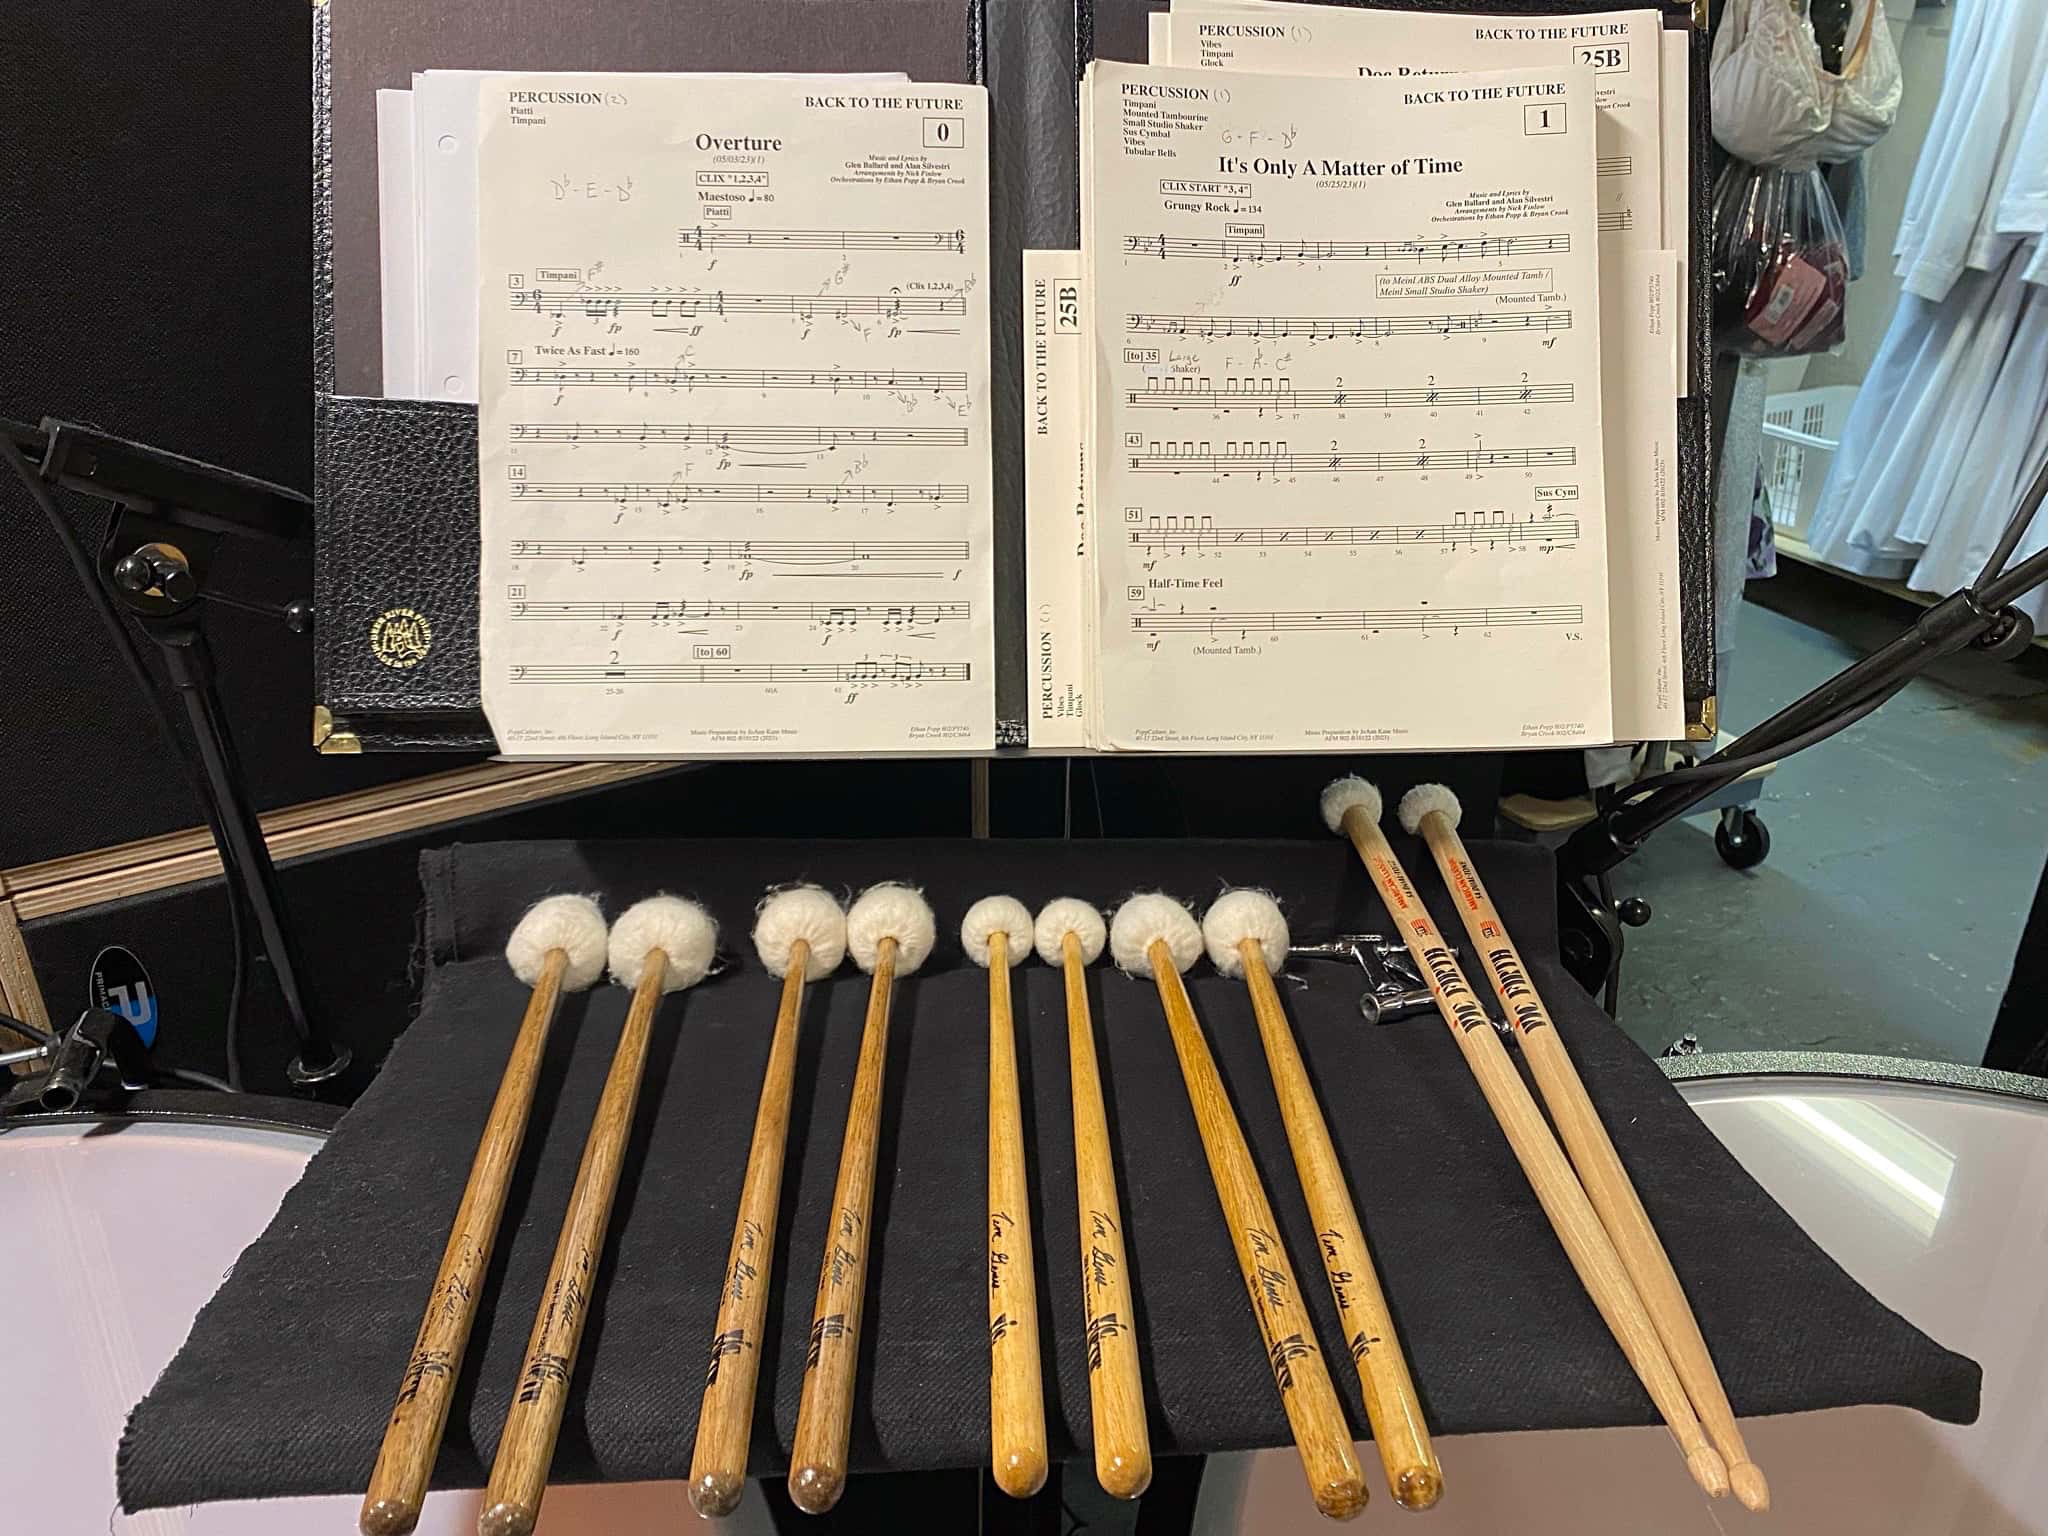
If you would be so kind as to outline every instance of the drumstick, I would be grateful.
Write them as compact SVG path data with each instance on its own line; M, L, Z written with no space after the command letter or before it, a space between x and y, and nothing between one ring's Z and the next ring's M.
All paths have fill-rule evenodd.
M969 958L989 971L988 1293L991 1411L991 1466L996 1484L1011 1497L1027 1498L1044 1485L1048 1464L1026 1158L1018 1084L1009 970L1032 949L1031 912L1011 896L991 896L976 902L962 918L961 943Z
M788 1484L791 1500L808 1514L823 1514L835 1504L844 1488L865 1284L866 1256L893 984L896 975L913 973L929 955L935 936L935 918L919 891L898 883L869 886L847 913L847 945L859 967L872 975L870 994L834 1193L831 1222L820 1270Z
M769 1282L775 1251L777 1216L805 983L823 979L837 968L845 952L845 915L837 899L817 885L799 885L771 892L759 906L752 938L764 968L784 981L760 1095L701 1402L690 1476L690 1500L701 1517L730 1515L743 1495Z
M596 903L583 895L561 895L544 898L526 911L506 944L506 958L515 976L533 990L493 1101L359 1515L362 1536L401 1536L415 1528L444 1432L448 1410L529 1117L544 1050L561 992L586 990L603 974L606 956L606 922Z
M715 953L716 925L701 906L671 896L655 896L630 907L613 925L607 949L612 980L634 992L586 1142L506 1425L501 1436L478 1522L479 1536L528 1536L538 1518L582 1333L596 1283L602 1247L630 1130L654 1015L664 994L693 986L706 975Z
M1275 900L1263 891L1236 889L1211 905L1201 924L1207 954L1219 974L1245 979L1294 1160L1331 1288L1358 1374L1365 1408L1393 1496L1405 1509L1424 1510L1435 1504L1442 1491L1442 1470L1432 1447L1417 1394L1321 1109L1272 979L1272 969L1284 965L1290 943L1287 924Z
M1584 1287L1673 1434L1696 1483L1716 1498L1730 1491L1726 1466L1706 1438L1642 1303L1576 1177L1378 825L1382 797L1370 783L1354 776L1336 779L1322 792L1321 807L1326 826L1350 839L1417 964L1428 979L1440 1011Z
M1397 807L1401 826L1426 841L1510 1022L1577 1173L1629 1275L1709 1436L1726 1462L1735 1496L1750 1511L1769 1509L1769 1488L1762 1472L1751 1460L1724 1388L1679 1279L1520 956L1457 831L1462 809L1453 791L1439 784L1411 788Z
M1077 1197L1095 1465L1099 1484L1114 1497L1134 1500L1149 1487L1152 1464L1112 1152L1096 1055L1084 968L1099 956L1108 937L1105 922L1093 906L1073 898L1058 898L1041 910L1033 931L1039 958L1064 970Z
M1116 965L1134 978L1149 971L1155 981L1218 1197L1316 1506L1326 1517L1348 1520L1361 1512L1369 1498L1345 1420L1271 1210L1242 1133L1180 977L1201 953L1202 937L1194 919L1181 904L1165 894L1143 894L1126 899L1112 919L1109 942Z

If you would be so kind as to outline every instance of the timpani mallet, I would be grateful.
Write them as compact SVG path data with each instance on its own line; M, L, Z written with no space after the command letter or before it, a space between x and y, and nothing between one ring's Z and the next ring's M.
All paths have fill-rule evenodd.
M857 964L871 975L870 995L844 1135L825 1250L821 1264L788 1484L791 1501L808 1514L824 1514L837 1502L845 1483L866 1274L869 1228L893 986L896 975L913 973L929 955L935 938L935 916L919 891L899 883L869 886L847 912L847 945Z
M1432 1447L1416 1390L1329 1132L1271 974L1284 964L1291 944L1287 924L1277 904L1267 892L1243 889L1226 892L1206 912L1201 927L1208 956L1220 974L1245 980L1296 1167L1331 1289L1359 1377L1364 1405L1394 1499L1404 1508L1417 1511L1433 1506L1442 1493L1442 1470Z
M584 991L598 980L605 967L607 925L597 903L578 894L547 897L526 911L507 942L505 954L514 975L532 991L481 1138L359 1516L363 1536L400 1536L415 1529L445 1428L448 1410L531 1110L544 1050L562 991Z
M812 884L771 891L759 906L752 938L764 968L783 982L711 1348L693 1453L689 1497L701 1517L730 1515L744 1492L762 1333L775 1248L777 1216L805 983L823 979L839 966L845 951L845 913L832 894Z
M1769 1509L1768 1482L1750 1458L1725 1391L1690 1304L1660 1240L1524 964L1457 831L1462 807L1449 787L1418 784L1403 797L1396 812L1402 828L1426 841L1519 1042L1577 1173L1624 1264L1709 1435L1726 1462L1733 1491L1744 1507L1757 1512Z
M1108 936L1104 920L1093 906L1074 898L1057 898L1040 911L1033 933L1040 959L1063 970L1065 987L1080 1245L1095 1465L1099 1484L1115 1498L1135 1499L1149 1487L1152 1465L1119 1201L1084 970L1101 954Z
M1156 985L1211 1173L1273 1374L1318 1511L1333 1519L1350 1519L1362 1511L1369 1497L1342 1410L1256 1168L1180 976L1203 953L1201 932L1190 912L1170 896L1152 893L1132 896L1119 907L1110 924L1110 949L1117 967L1136 978L1150 973Z
M1431 990L1468 1066L1585 1289L1668 1426L1696 1483L1712 1497L1724 1496L1730 1489L1725 1463L1706 1438L1644 1306L1576 1176L1380 828L1381 798L1375 786L1354 775L1334 780L1323 792L1320 807L1327 827L1351 841Z
M670 896L658 896L636 903L615 921L608 940L611 979L633 995L585 1145L505 1428L500 1439L478 1522L479 1536L528 1536L538 1518L582 1333L597 1280L600 1257L632 1122L654 1016L663 995L695 985L708 973L716 951L716 925L700 905Z
M988 1294L991 1412L991 1469L997 1485L1010 1497L1027 1498L1043 1487L1048 1467L1036 1295L1035 1259L1028 1200L1028 1177L1018 1080L1009 970L1031 951L1033 932L1031 912L1013 897L997 895L975 902L963 917L960 942L969 958L989 971Z

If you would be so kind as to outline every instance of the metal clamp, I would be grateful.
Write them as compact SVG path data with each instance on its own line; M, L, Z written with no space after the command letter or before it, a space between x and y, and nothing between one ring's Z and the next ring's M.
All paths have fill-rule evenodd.
M49 1035L22 1021L7 1019L8 1027L38 1041L36 1045L0 1054L0 1069L22 1062L48 1061L48 1070L22 1080L0 1098L0 1114L33 1106L52 1111L68 1111L78 1103L104 1064L114 1064L123 1089L136 1090L149 1086L148 1050L130 1022L104 1009L86 1009L62 1036Z
M1359 998L1360 1013L1368 1025L1390 1023L1435 1010L1434 996L1401 939L1375 934L1338 935L1323 943L1294 945L1289 951L1289 959L1332 960L1357 963L1367 978L1367 989ZM1450 950L1455 958L1458 950L1453 945Z

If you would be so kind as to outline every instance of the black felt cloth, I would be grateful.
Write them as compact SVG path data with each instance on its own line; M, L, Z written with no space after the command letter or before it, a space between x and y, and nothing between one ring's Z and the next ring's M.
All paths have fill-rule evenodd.
M690 843L481 845L424 857L429 968L420 1016L223 1286L127 1427L117 1468L128 1509L225 1498L344 1493L363 1487L524 998L499 951L524 905L553 890L597 891L611 913L658 889L696 895L713 910L742 966L664 1003L553 1475L560 1481L683 1478L777 992L744 941L761 887L802 877L849 889L892 876L921 882L940 914L941 944L924 970L900 983L891 1032L853 1454L854 1470L972 1466L985 1459L989 1417L984 1280L986 977L959 955L956 923L969 900L1002 888L1033 904L1065 892L1109 905L1135 887L1160 887L1202 905L1227 882L1278 892L1301 939L1382 926L1385 917L1347 846L1331 843ZM1358 972L1317 963L1284 990L1435 1430L1441 1433L1655 1423L1654 1409L1585 1296L1440 1020L1364 1027ZM1977 1412L1979 1367L1931 1341L1856 1286L1742 1171L1650 1062L1558 969L1549 856L1526 847L1480 844L1477 856L1691 1296L1739 1414L1887 1402L1962 1423ZM1154 988L1104 965L1090 974L1122 1192L1154 1447L1160 1454L1283 1445L1288 1432L1217 1207ZM611 985L564 1003L436 1477L441 1486L477 1486L487 1472L626 997ZM808 994L752 1457L757 1475L786 1468L800 1393L804 1345L868 984L850 966ZM1059 975L1032 959L1015 970L1051 1436L1063 1457L1090 1445L1063 1010ZM1357 1435L1367 1434L1243 988L1200 965L1190 987L1264 1179ZM1399 843L1447 932L1459 930L1421 848Z

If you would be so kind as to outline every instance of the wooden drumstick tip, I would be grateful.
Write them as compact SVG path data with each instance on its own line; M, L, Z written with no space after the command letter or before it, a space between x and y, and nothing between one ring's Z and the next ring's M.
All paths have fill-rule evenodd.
M1112 1453L1097 1458L1096 1464L1098 1484L1112 1497L1125 1500L1135 1500L1148 1489L1152 1474L1152 1462L1148 1449L1141 1448L1129 1453Z
M845 1481L845 1471L815 1465L792 1468L787 1485L790 1500L803 1512L813 1515L824 1515L834 1507L843 1492Z
M487 1508L479 1515L477 1527L478 1536L530 1536L537 1521L537 1511L522 1504L511 1502L501 1502Z
M693 1481L689 1487L690 1502L699 1516L708 1519L722 1518L733 1513L738 1506L745 1491L745 1478L724 1472L705 1473Z
M1767 1482L1761 1469L1754 1462L1741 1462L1728 1469L1729 1481L1736 1499L1746 1510L1759 1513L1768 1511L1770 1507L1770 1496Z
M358 1527L363 1536L406 1536L415 1529L421 1511L418 1503L407 1499L382 1499L366 1504L360 1513Z
M1367 1507L1369 1495L1362 1473L1357 1471L1354 1463L1352 1476L1334 1479L1312 1490L1312 1497L1320 1515L1334 1521L1348 1521L1360 1515Z
M1441 1497L1443 1486L1441 1477L1435 1469L1427 1466L1417 1466L1404 1470L1390 1485L1391 1495L1400 1507L1413 1512L1421 1512L1434 1506Z
M1041 1453L1019 1449L1008 1452L1000 1465L991 1470L1000 1489L1009 1497L1021 1499L1033 1496L1044 1486L1048 1473L1048 1458Z
M1687 1467L1698 1486L1710 1496L1716 1498L1726 1497L1730 1491L1731 1482L1727 1467L1718 1451L1709 1445L1703 1444L1685 1455Z

